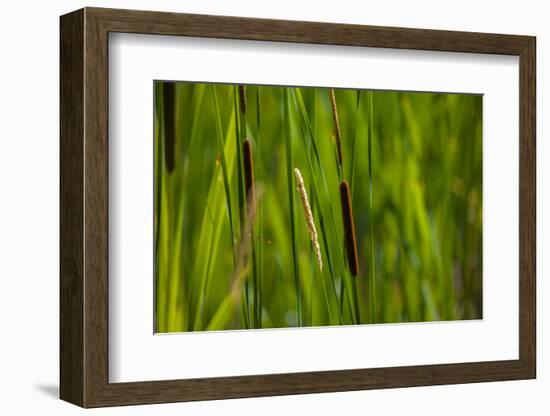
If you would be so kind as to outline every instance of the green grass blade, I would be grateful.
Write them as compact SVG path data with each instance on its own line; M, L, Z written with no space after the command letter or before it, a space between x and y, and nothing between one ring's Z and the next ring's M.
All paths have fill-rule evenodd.
M287 184L290 215L290 220L293 267L296 296L296 309L297 321L298 327L302 325L301 287L299 273L296 235L295 212L294 184L293 163L293 154L291 122L289 107L289 95L288 88L283 88L283 99L284 115L283 122L285 130L286 169L287 175Z
M350 190L352 201L353 201L355 183L356 165L357 141L357 135L359 119L359 112L361 100L361 90L358 90L357 93L356 105L354 121L354 126L352 140L353 140L352 145L352 150L350 172Z
M233 214L232 210L231 195L231 189L229 185L228 171L224 146L224 142L222 128L220 112L219 107L216 90L214 85L211 85L214 103L215 113L215 124L218 141L224 186L226 201L226 205L229 221L231 236L231 241L233 249L234 260L234 264L236 264L236 256L234 247L236 240L236 236L234 230ZM239 153L239 149L236 149L237 153Z
M369 223L370 251L369 255L370 263L370 304L371 322L373 323L377 322L376 313L376 283L375 266L374 243L373 196L372 164L372 152L373 130L373 124L374 120L373 115L373 92L369 90L368 95L369 104L368 137L368 166L369 188Z

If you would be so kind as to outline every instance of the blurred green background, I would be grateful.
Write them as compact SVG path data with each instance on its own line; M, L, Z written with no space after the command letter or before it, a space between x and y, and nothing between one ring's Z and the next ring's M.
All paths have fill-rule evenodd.
M478 319L482 317L482 96L476 95L377 91L336 89L335 96L342 148L342 167L338 162L330 89L245 86L159 81L154 83L155 97L154 144L155 154L155 314L156 332L188 331ZM349 182L355 224L359 269L357 276L351 276L345 249L339 185L342 180ZM322 272L317 263L292 169L300 169L313 214L323 262ZM248 225L243 162L243 140L251 144L256 195L255 215Z

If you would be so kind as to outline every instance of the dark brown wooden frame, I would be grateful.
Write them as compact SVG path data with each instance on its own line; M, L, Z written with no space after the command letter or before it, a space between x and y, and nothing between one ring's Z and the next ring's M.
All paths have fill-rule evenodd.
M536 90L535 85L536 41L534 37L521 36L274 20L91 8L85 8L63 16L60 20L61 109L60 248L60 395L63 400L85 407L89 407L343 391L384 388L536 378L535 275L536 223L535 130ZM511 55L519 56L520 74L519 131L520 181L519 354L518 360L331 371L128 383L109 383L108 376L108 75L108 36L109 32L119 32L270 41Z

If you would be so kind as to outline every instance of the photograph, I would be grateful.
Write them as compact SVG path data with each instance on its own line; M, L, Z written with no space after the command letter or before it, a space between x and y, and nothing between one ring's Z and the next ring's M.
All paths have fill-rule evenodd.
M455 414L490 412L535 414L549 385L540 381L540 274L541 207L540 148L537 144L537 103L541 96L541 46L550 30L539 8L520 6L501 11L495 24L494 6L460 8L461 18L432 7L397 7L383 3L368 12L338 3L331 9L291 5L292 13L258 6L192 9L189 5L144 5L138 9L80 7L63 0L64 9L39 10L29 32L12 30L23 43L12 41L21 80L5 84L16 98L3 100L22 114L8 124L7 141L22 149L7 152L7 178L29 176L26 186L15 183L15 201L4 206L25 213L22 219L6 214L10 247L23 246L22 256L7 255L7 280L17 284L3 303L17 339L14 349L41 340L34 365L22 365L8 350L9 408L21 409L21 404L73 414L83 408L120 408L141 413L145 405L168 409L215 409L228 414L264 412L267 399L273 414L366 408L397 414L419 408L424 416L440 414L441 406L426 406L426 391L432 402L456 403ZM42 82L33 83L33 99L40 109L29 119L29 104L20 86L29 84L28 68L37 73L36 61L45 56L59 56L38 67ZM11 394L12 379L29 381ZM35 282L17 275L26 272L37 277ZM45 279L49 264L56 281ZM51 234L59 244L50 244L44 238Z
M154 216L154 317L156 333L383 324L483 319L482 313L482 122L482 94L478 94L205 83L167 80L154 80Z

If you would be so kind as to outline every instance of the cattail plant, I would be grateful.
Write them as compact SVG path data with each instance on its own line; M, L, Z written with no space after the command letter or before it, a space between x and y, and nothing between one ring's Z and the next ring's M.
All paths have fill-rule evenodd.
M238 88L239 93L240 107L243 114L246 113L247 108L246 91L246 87L243 85L239 85Z
M226 312L233 310L239 301L241 294L243 283L246 284L250 275L250 271L253 267L250 263L250 253L253 249L253 242L251 237L256 217L256 201L249 199L247 202L247 209L248 215L245 220L243 226L243 231L237 244L237 260L235 269L230 279L230 286L228 294L220 305L209 323L206 327L206 330L214 330L225 329L232 315ZM255 196L260 200L263 190L260 186Z
M164 83L162 91L163 95L164 132L164 149L165 161L168 172L173 172L175 165L175 83L171 82Z
M336 143L337 151L337 157L339 166L341 169L343 162L342 145L341 138L341 134L337 107L334 89L330 89L330 94L329 92L330 97L334 126L334 135Z
M247 204L253 204L255 199L254 194L254 172L252 153L251 143L249 139L243 140L243 166L244 174L245 192Z
M344 236L345 246L348 262L348 264L351 275L357 276L358 270L358 261L357 246L353 216L350 192L349 186L346 180L343 180L340 184L340 194L342 214L344 230Z
M482 97L476 95L357 91L325 88L271 87L256 86L165 81L154 83L154 218L155 332L168 332L345 325L481 318L483 302L482 201ZM425 141L425 152L408 152L411 142L402 138L418 134L430 136L455 134L456 150L450 159L438 141ZM393 244L406 238L405 253L389 268L380 266ZM460 182L460 189L422 185L439 172L442 184ZM423 273L416 265L433 263L433 251L440 253L435 273ZM445 218L445 227L430 227L430 218ZM415 202L414 210L392 210L393 206L403 206L409 201ZM462 170L445 169L445 163L462 163ZM437 204L441 192L450 194L447 204ZM457 272L459 280L437 278ZM382 166L393 174L375 175ZM383 132L387 148L377 146ZM475 223L469 222L469 212L475 213ZM423 117L434 112L442 117ZM408 119L396 123L405 113Z
M254 167L253 162L251 142L248 138L243 141L243 166L246 201L246 210L247 216L249 216L256 212L256 200L254 180ZM254 266L252 271L253 275L253 297L254 301L253 306L253 320L252 322L256 328L261 327L261 292L259 279L262 277L259 275L257 267L257 256L256 249L253 245L252 252L253 262ZM252 228L249 235L254 239L254 231ZM248 291L248 281L245 284L245 290ZM247 308L249 307L248 300L247 301Z
M308 230L315 254L316 256L320 271L322 271L322 266L323 266L320 247L317 233L313 217L303 179L299 169L294 167L294 172L297 184L297 188L300 195Z

